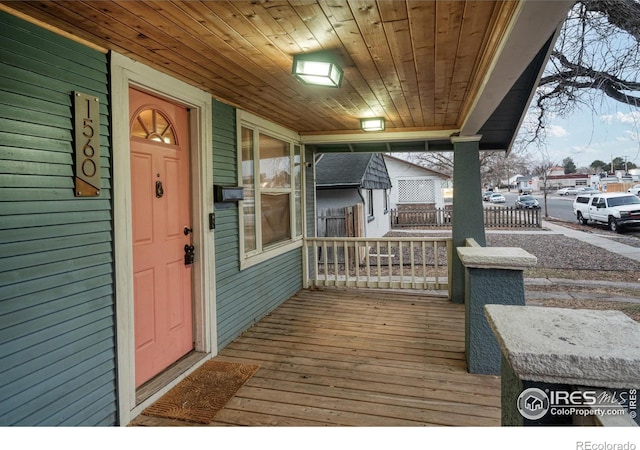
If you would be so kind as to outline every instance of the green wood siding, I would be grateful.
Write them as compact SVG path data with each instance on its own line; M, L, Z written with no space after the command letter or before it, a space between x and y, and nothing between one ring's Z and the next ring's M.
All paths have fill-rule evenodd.
M216 228L215 233L216 259L216 287L218 346L221 349L296 292L301 288L302 256L300 248L244 270L240 271L238 212L237 205L233 204L229 207L216 208ZM213 113L213 150L214 184L237 186L237 157L235 109L214 100Z
M108 57L0 11L0 425L92 426L116 424L116 386L110 147L109 126ZM75 198L74 193L72 92L76 90L100 97L101 196L93 198Z

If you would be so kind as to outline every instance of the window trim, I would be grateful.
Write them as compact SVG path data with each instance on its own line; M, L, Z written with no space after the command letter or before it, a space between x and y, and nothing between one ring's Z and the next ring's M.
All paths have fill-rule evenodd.
M375 220L375 216L374 195L374 190L372 189L368 189L367 192L367 222L371 222Z
M168 389L197 368L198 364L185 368L185 372L171 381L161 390L139 404L135 401L133 321L133 277L131 213L131 196L129 116L129 86L140 88L150 93L181 104L190 108L191 179L193 231L196 259L193 269L194 334L195 350L206 353L210 358L218 353L218 335L216 317L215 254L215 233L208 231L208 218L213 209L213 162L210 151L213 147L212 125L212 95L115 52L111 52L111 64L110 85L112 89L111 106L113 110L112 137L113 186L117 187L113 192L114 258L117 276L114 282L116 337L115 341L119 408L117 414L120 423L127 423L155 401Z
M383 210L384 208L383 214L385 215L389 213L389 192L386 188L383 193Z
M254 142L259 142L260 133L288 142L291 156L291 187L284 190L290 193L290 228L292 237L288 240L274 243L265 247L263 246L261 237L262 233L261 220L256 220L256 250L245 252L244 201L238 202L239 232L239 249L240 271L301 247L306 229L305 198L304 192L305 182L304 158L305 150L298 133L273 123L247 112L237 109L236 114L236 122L237 144L236 154L238 163L237 176L238 186L243 186L242 171L242 127L251 129L254 133ZM295 167L294 154L296 145L300 151L300 211L302 232L298 234L296 224L296 212L295 198L296 186L293 171ZM261 217L260 190L255 184L255 180L259 180L259 153L259 146L254 146L254 196L256 215Z

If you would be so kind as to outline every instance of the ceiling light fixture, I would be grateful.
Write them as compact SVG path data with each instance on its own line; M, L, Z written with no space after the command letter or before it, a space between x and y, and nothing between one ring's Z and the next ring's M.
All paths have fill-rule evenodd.
M376 118L366 118L360 119L360 126L363 131L383 131L385 128L385 120L381 116Z
M340 87L343 76L343 71L339 65L335 63L331 57L324 52L316 53L294 55L292 73L294 76L304 84L331 87Z

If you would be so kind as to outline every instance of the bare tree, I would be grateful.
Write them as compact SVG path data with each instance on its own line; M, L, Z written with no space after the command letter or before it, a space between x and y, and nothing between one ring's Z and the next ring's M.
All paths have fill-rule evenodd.
M640 0L579 0L568 14L538 88L529 113L535 118L531 121L525 121L517 137L509 158L519 155L526 159L526 154L532 144L540 149L545 146L546 126L549 119L555 116L567 117L578 109L587 108L597 115L601 100L606 96L631 107L640 108ZM412 161L449 175L453 174L453 159L451 153L430 152L411 155ZM483 184L494 184L497 179L493 173L498 173L494 166L505 154L480 152ZM528 170L518 170L528 174Z
M509 178L517 174L529 174L531 165L528 155L511 153L507 158L504 152L497 151L495 152L480 152L480 162L481 178L483 186L491 187L509 184ZM420 165L446 174L450 176L453 174L453 153L449 152L444 153L438 152L426 152L422 153L413 153L408 156L412 162Z
M580 108L588 108L596 112L600 101L605 96L632 107L640 108L640 0L580 0L568 14L540 83L532 106L536 113L537 124L529 130L528 143L544 139L547 120L554 115L565 117Z
M557 163L551 160L545 152L542 153L543 159L535 166L533 170L534 174L539 176L542 181L543 200L544 208L544 217L548 218L547 196L550 189L549 188L547 176L551 168L555 167Z

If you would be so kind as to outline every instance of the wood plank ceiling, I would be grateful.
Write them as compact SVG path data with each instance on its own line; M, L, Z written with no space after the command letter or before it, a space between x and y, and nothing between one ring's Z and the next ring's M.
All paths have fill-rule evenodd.
M385 116L388 131L456 130L460 128L475 99L518 3L510 1L390 1L348 0L200 1L177 1L38 1L4 2L6 6L103 48L116 51L208 91L216 98L304 134L329 134L358 132L360 117ZM340 89L304 86L291 76L293 54L329 50L339 59L345 73Z

